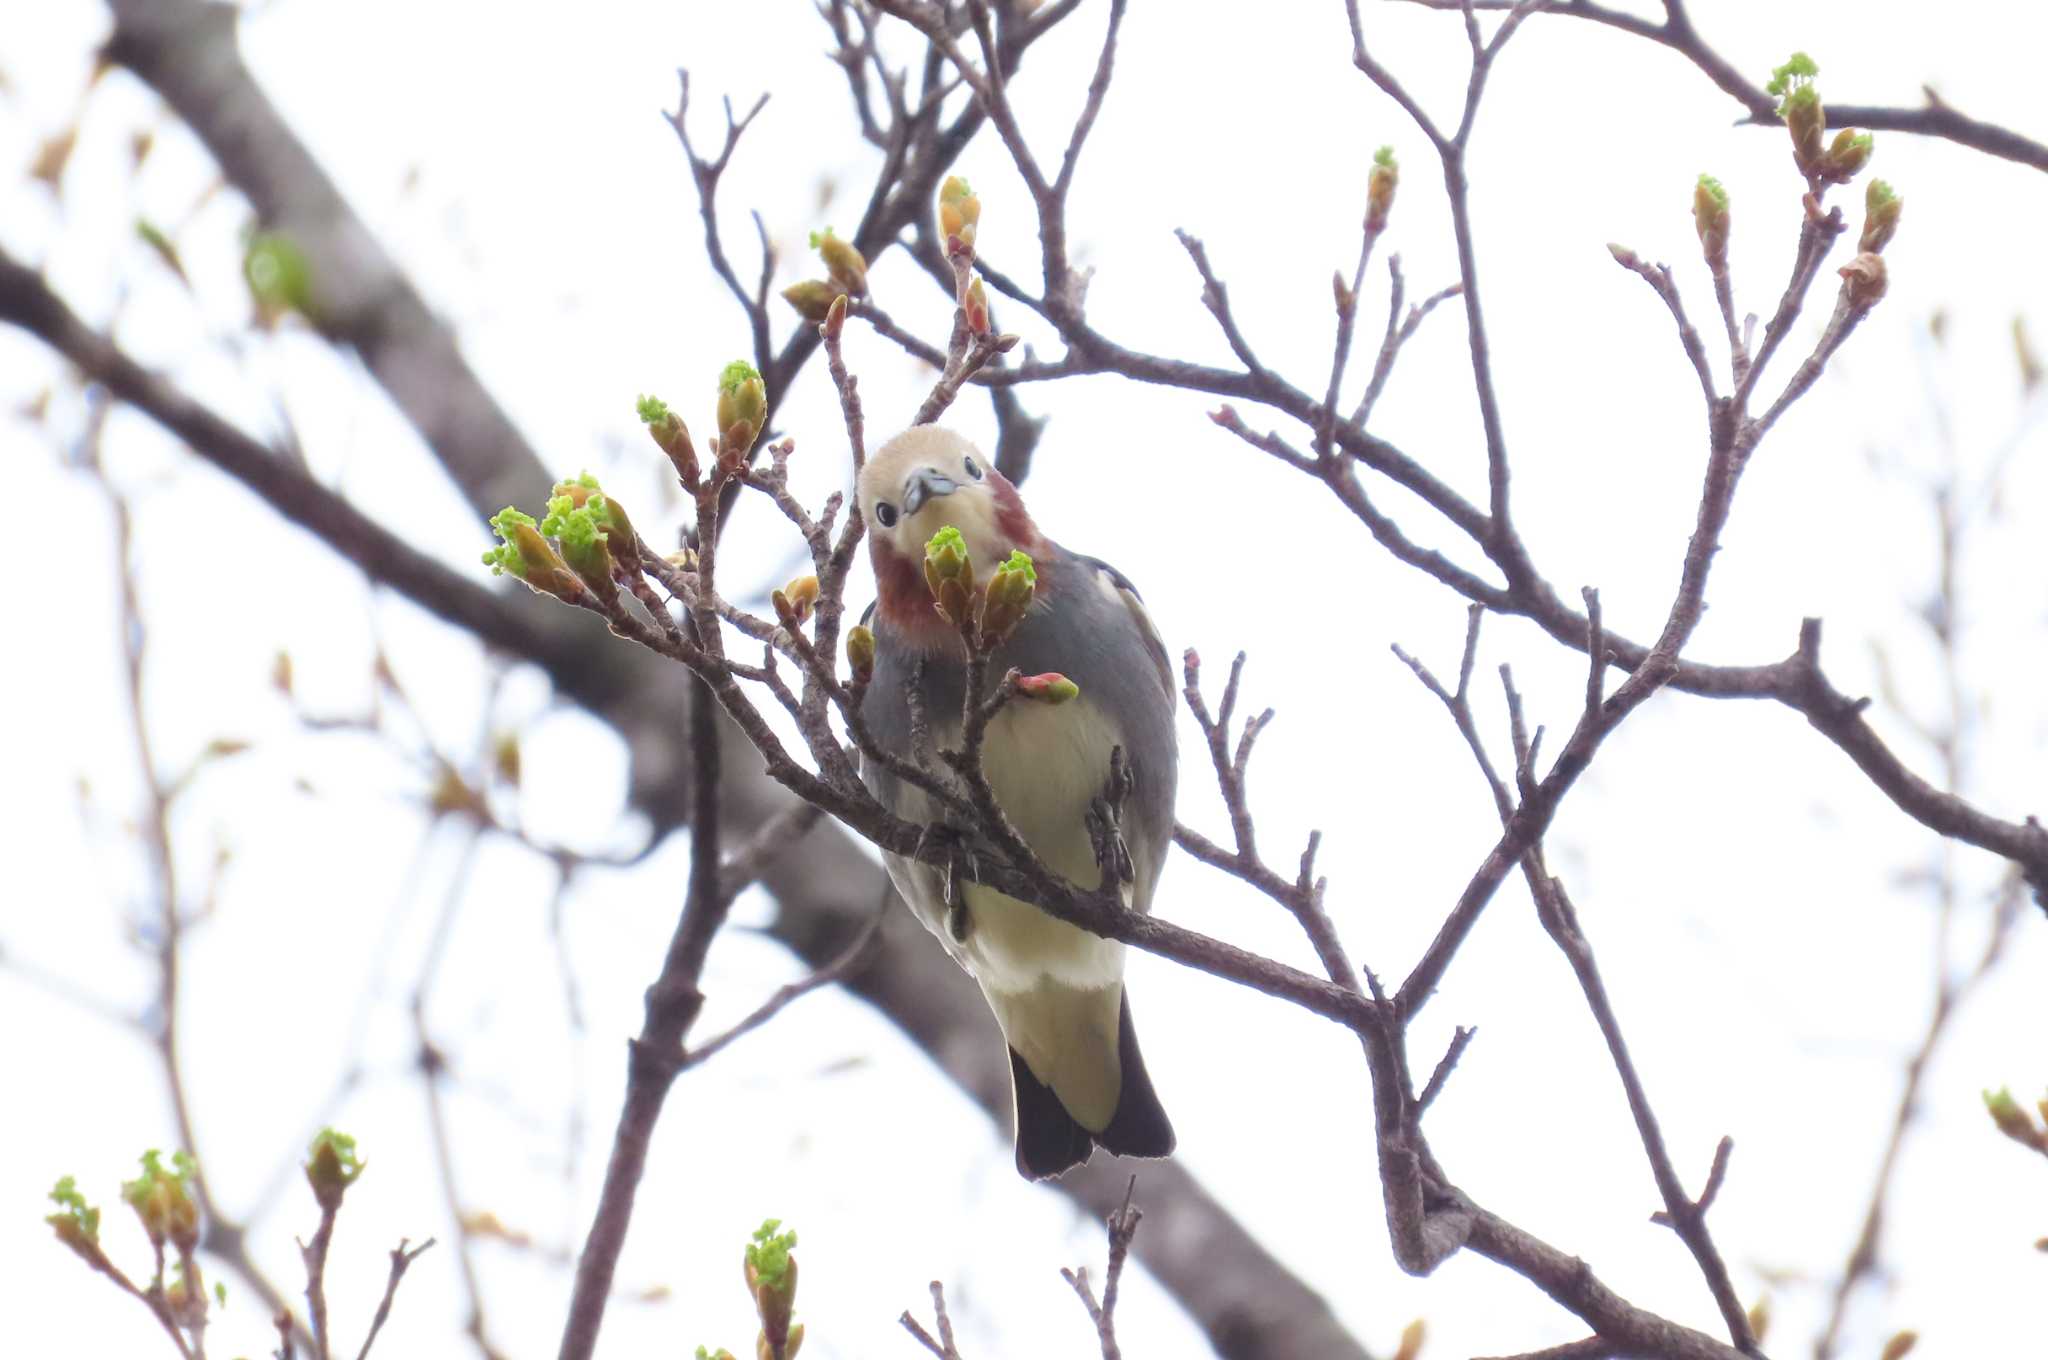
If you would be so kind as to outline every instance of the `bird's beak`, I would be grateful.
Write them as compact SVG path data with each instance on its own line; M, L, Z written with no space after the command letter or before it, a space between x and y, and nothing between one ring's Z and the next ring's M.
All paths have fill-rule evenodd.
M928 500L948 495L958 489L958 484L935 469L923 468L912 474L906 483L902 503L902 510L905 517L914 516Z

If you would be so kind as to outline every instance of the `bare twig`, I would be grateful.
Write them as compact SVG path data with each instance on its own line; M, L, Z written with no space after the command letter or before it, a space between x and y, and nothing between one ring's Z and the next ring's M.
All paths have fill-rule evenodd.
M943 1360L964 1360L955 1343L951 1320L947 1311L942 1284L935 1280L930 1285L938 1336L933 1338L907 1309L899 1318L901 1325L933 1355Z
M1131 1202L1136 1180L1134 1175L1130 1180L1123 1206L1108 1218L1109 1249L1101 1300L1098 1305L1085 1267L1061 1270L1062 1277L1073 1288L1096 1327L1103 1360L1121 1360L1121 1352L1115 1335L1114 1314L1121 1275L1130 1246L1143 1215Z
M419 1246L409 1248L407 1239L402 1239L390 1254L390 1270L386 1286L363 1344L357 1355L357 1360L366 1360L376 1339L387 1319L400 1282L414 1260L434 1245L435 1241L430 1238Z

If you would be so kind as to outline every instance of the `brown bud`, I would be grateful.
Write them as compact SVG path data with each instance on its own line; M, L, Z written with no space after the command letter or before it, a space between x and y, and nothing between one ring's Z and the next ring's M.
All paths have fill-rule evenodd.
M1858 308L1867 309L1883 298L1887 288L1886 267L1882 256L1873 252L1865 252L1857 255L1853 260L1838 271L1844 280L1843 289L1850 303Z

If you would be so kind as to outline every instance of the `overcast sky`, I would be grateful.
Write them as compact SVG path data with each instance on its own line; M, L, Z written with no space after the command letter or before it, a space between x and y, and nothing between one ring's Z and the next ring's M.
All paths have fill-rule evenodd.
M539 841L629 853L646 837L623 806L624 753L603 727L552 703L543 681L516 671L502 684L469 640L370 590L320 548L130 413L109 424L112 480L136 503L136 550L151 644L146 710L165 778L221 737L254 743L195 783L174 829L191 902L225 846L216 916L192 938L181 1023L210 1178L230 1207L248 1205L322 1121L356 1133L373 1165L342 1219L332 1293L353 1335L399 1235L447 1237L405 1006L444 910L450 956L427 1012L460 1077L450 1098L464 1199L541 1244L480 1253L494 1333L512 1357L551 1352L568 1277L550 1253L583 1236L622 1078L622 1045L679 903L688 856L679 842L629 872L589 874L558 904L546 861L506 841L428 828L419 752L479 750L489 732L521 735L528 791L515 809ZM253 7L247 57L274 100L460 338L544 458L601 473L646 525L673 515L662 466L632 426L642 391L705 410L717 368L746 347L745 326L705 266L673 99L677 66L693 71L698 134L717 135L717 96L773 97L722 190L728 236L744 276L757 206L782 249L778 286L805 275L804 234L851 229L873 169L808 4L595 6L289 0ZM1745 1300L1769 1292L1773 1350L1805 1349L1864 1202L1933 985L1931 895L1918 879L1944 861L1838 752L1788 712L1662 696L1599 757L1553 836L1681 1170L1696 1185L1723 1133L1738 1149L1713 1222ZM1889 298L1758 455L1735 509L1692 654L1763 661L1791 650L1800 618L1826 620L1836 682L1874 690L1882 655L1913 717L1937 720L1947 703L1925 629L1914 620L1935 578L1930 487L1952 460L1967 488L2004 466L2002 514L1979 516L1962 559L1967 792L2009 818L2040 811L2048 746L2048 446L2022 400L2010 324L2048 331L2048 176L1945 144L1881 134L1875 167L1907 200ZM1269 854L1325 828L1331 909L1355 956L1386 976L1410 965L1496 835L1454 730L1386 647L1454 668L1465 612L1393 562L1308 483L1217 431L1197 397L1100 379L1026 391L1050 422L1026 495L1042 526L1144 589L1170 647L1250 654L1247 702L1280 710L1254 766L1254 801ZM1697 321L1713 315L1688 210L1703 169L1734 197L1739 299L1767 313L1790 264L1799 190L1782 133L1733 127L1734 104L1673 56L1561 18L1531 20L1505 55L1472 152L1478 242L1520 521L1550 580L1601 589L1610 627L1653 634L1676 580L1705 452L1695 385L1657 300L1604 247L1670 260ZM140 1149L172 1140L155 1059L111 1013L143 1014L153 975L127 937L147 925L151 881L130 826L143 807L126 723L111 522L103 494L70 460L87 403L38 345L0 330L0 450L15 484L0 1065L15 1098L0 1166L0 1255L31 1306L9 1310L24 1354L149 1354L154 1324L64 1256L40 1223L49 1182L71 1172L107 1202ZM1057 1269L1101 1257L1099 1227L1034 1187L982 1116L883 1021L837 994L808 1001L676 1087L620 1274L626 1289L669 1291L607 1320L605 1354L686 1354L699 1341L744 1350L753 1328L733 1269L739 1244L763 1216L801 1232L807 1357L914 1353L893 1319L942 1277L974 1359L1083 1352L1093 1343ZM1318 390L1328 369L1330 271L1354 257L1370 150L1396 146L1406 167L1386 248L1401 252L1413 297L1455 270L1442 194L1421 137L1351 68L1341 4L1133 5L1072 206L1093 321L1134 345L1214 361L1227 357L1171 229L1205 240L1247 333L1271 366ZM245 330L239 235L249 213L190 135L125 73L86 89L106 16L79 0L0 11L0 237L88 317L249 431L270 437L281 411L316 474L467 571L486 536L351 358L288 326L272 337ZM1425 1316L1434 1356L1505 1353L1582 1335L1532 1286L1469 1256L1415 1282L1393 1267L1372 1162L1368 1093L1354 1043L1328 1023L1200 975L1133 954L1129 985L1183 1160L1374 1349ZM1480 1036L1429 1117L1452 1176L1490 1208L1585 1259L1617 1290L1706 1331L1718 1328L1656 1197L1596 1032L1524 891L1506 887L1413 1033L1426 1062L1456 1023ZM1897 1281L1854 1313L1847 1354L1916 1326L1933 1354L1991 1353L2039 1322L2048 1174L1998 1138L1977 1093L2044 1086L2041 918L2025 915L2001 972L1960 1016L1926 1088L1926 1114L1906 1155L1885 1260ZM2037 59L2048 27L2028 8L1990 2L1699 6L1721 52L1758 79L1795 46L1840 101L1914 103L1924 83L1971 113L2048 136ZM1374 425L1456 486L1484 486L1460 315L1441 310L1405 356ZM1313 967L1298 933L1266 903L1188 861L1167 872L1155 909L1178 922ZM1460 24L1401 5L1367 6L1376 51L1441 118L1463 90ZM1094 58L1104 7L1092 2L1034 54L1014 88L1039 147L1061 146ZM1559 733L1574 717L1583 666L1528 626L1489 627L1480 675L1511 661L1534 716ZM745 928L773 905L750 897L711 958L707 1028L801 970ZM452 1253L436 1250L409 1279L384 1347L445 1354L464 1320ZM982 247L1012 275L1035 278L1022 187L992 139L963 159L984 203ZM805 495L846 485L836 405L821 368L784 407ZM294 657L298 705L326 720L366 714L380 646L413 703L387 737L308 731L269 684L273 655ZM872 430L900 424L930 376L877 336L852 334ZM1200 1338L1148 1279L1125 1294L1125 1353L1195 1353ZM258 1226L256 1252L293 1291L313 1206L295 1187ZM946 306L898 256L876 269L876 293L900 319L943 341ZM730 539L727 580L788 576L797 544L755 514ZM1971 958L2000 867L1973 851L1950 860ZM233 1281L218 1354L261 1353L268 1320ZM60 196L22 173L48 138L79 122ZM1872 718L1917 770L1935 772L1910 721L1881 705ZM1181 818L1215 834L1221 807L1190 761ZM135 238L142 217L175 234L185 287ZM985 440L988 404L970 395L949 418ZM1360 329L1376 332L1387 295L1376 263ZM1446 543L1419 506L1387 502L1425 540ZM109 1214L108 1239L139 1266L142 1244ZM1488 734L1505 748L1497 690L1484 688ZM47 423L13 413L54 385ZM1826 306L1810 307L1792 350L1811 342Z

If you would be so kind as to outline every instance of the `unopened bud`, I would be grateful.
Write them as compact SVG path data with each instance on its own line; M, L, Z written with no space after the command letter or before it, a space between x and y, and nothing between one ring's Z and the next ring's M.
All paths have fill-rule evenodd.
M1885 180L1872 180L1866 190L1866 214L1858 247L1861 252L1880 253L1890 241L1896 232L1902 212L1903 200Z
M759 372L745 360L735 360L722 370L719 379L719 395L716 410L717 423L721 433L741 421L746 421L758 429L766 414L766 391Z
M842 335L847 307L847 297L843 294L839 294L834 299L821 323L821 333L826 340L836 340Z
M1836 134L1822 162L1822 177L1832 183L1846 183L1867 166L1874 149L1874 139L1870 133L1845 129Z
M974 585L973 565L960 531L952 526L944 526L926 544L923 573L939 613L950 622L959 624L969 617L969 605Z
M720 375L716 419L722 436L719 450L720 464L730 474L752 449L766 415L766 391L761 377L751 364L741 360L727 365Z
M1426 1333L1424 1319L1418 1318L1411 1321L1403 1330L1393 1360L1418 1360Z
M1392 146L1388 145L1379 148L1374 154L1368 177L1368 205L1364 226L1367 231L1376 232L1383 230L1387 222L1398 185L1399 169Z
M1711 176L1703 174L1698 177L1693 197L1693 208L1698 236L1706 262L1716 271L1725 267L1731 219L1728 194L1719 181Z
M793 632L799 629L811 616L819 593L819 582L815 576L804 576L791 581L781 589L771 592L771 602L783 627Z
M1063 704L1077 697L1081 693L1077 684L1058 672L1047 672L1041 674L1019 678L1015 683L1017 692L1020 697L1052 705Z
M1851 304L1866 309L1876 304L1885 294L1887 285L1886 268L1882 256L1872 252L1865 252L1858 255L1838 271L1844 280L1843 288Z
M1917 1332L1908 1329L1895 1332L1886 1342L1880 1353L1880 1360L1901 1360L1915 1348L1918 1339Z
M355 1139L330 1127L322 1130L312 1142L303 1169L322 1211L332 1211L338 1208L346 1191L361 1175L366 1166L357 1157Z
M1618 243L1609 243L1607 248L1616 262L1626 268L1635 269L1640 263L1640 257L1631 249Z
M867 293L866 261L857 248L836 236L828 226L821 232L813 232L810 237L810 245L819 251L831 280L842 292L855 297L863 296Z
M781 295L805 320L820 324L826 320L835 299L844 295L845 290L834 284L821 280L806 280L791 285L782 291Z
M980 625L983 647L991 647L1008 637L1023 620L1030 609L1035 595L1035 567L1028 554L1016 549L990 578L982 602Z
M850 671L856 684L864 685L870 681L874 670L876 655L876 642L873 632L865 625L856 625L848 631L845 644Z
M1759 1298L1747 1311L1747 1318L1752 1335L1760 1343L1764 1340L1768 1332L1772 1318L1769 1296L1765 1295Z
M965 315L969 331L974 334L986 334L990 329L990 320L986 295L982 279L978 274L973 277L960 303Z
M658 397L642 396L637 405L637 412L654 441L669 459L686 487L694 489L700 476L700 468L689 432L683 421Z
M939 194L939 225L941 239L950 254L957 250L971 252L975 243L981 205L963 176L949 176L942 185Z
M2030 1145L2034 1144L2039 1137L2030 1118L2007 1088L1994 1092L1988 1090L1982 1093L1988 1113L2001 1133L2017 1141Z

